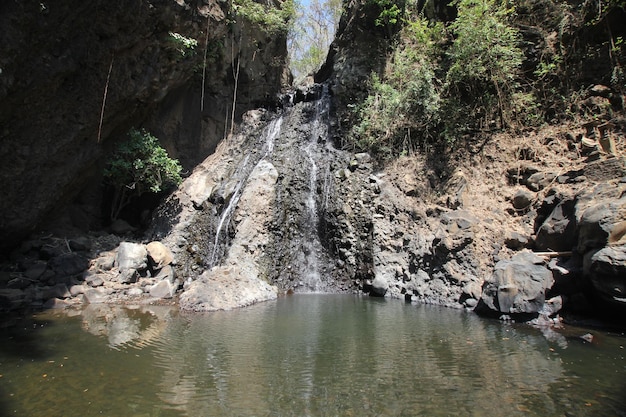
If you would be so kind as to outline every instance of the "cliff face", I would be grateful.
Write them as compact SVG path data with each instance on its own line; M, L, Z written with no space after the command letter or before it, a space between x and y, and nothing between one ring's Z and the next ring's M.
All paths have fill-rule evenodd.
M235 119L248 109L267 103L288 80L286 65L286 45L284 37L269 34L250 23L228 21L228 3L209 0L179 0L84 2L70 0L59 4L43 2L31 3L8 1L0 5L0 177L4 189L0 205L0 247L12 247L56 210L62 210L86 188L99 184L103 155L133 126L144 126L161 139L165 148L189 169L209 154L223 136L231 117L234 85L234 68L239 67ZM83 215L93 221L97 196L81 200ZM197 41L197 46L188 48L174 35Z

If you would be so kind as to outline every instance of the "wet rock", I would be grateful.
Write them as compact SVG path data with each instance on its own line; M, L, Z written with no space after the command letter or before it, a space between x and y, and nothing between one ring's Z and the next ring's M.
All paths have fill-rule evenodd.
M171 251L162 243L157 241L153 241L146 245L146 249L148 257L151 263L151 267L156 270L163 268L163 267L172 263L174 259Z
M123 242L119 245L115 262L121 272L128 270L143 270L147 268L147 251L144 245L130 242Z
M478 309L479 312L491 312L507 314L531 313L537 313L544 305L546 290L551 287L554 281L551 271L546 268L543 258L539 257L527 250L514 255L510 260L502 260L495 265L492 275L485 281L481 298L482 308Z
M89 288L88 286L84 285L72 285L69 289L70 294L72 297L76 297L85 293Z

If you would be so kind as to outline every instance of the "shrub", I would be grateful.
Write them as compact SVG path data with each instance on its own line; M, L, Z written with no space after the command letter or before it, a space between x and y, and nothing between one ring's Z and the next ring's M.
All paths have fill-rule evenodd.
M524 54L519 47L519 32L506 22L515 9L505 7L504 3L498 3L494 0L459 0L456 4L458 8L458 18L449 26L455 38L448 54L451 64L446 76L447 94L461 105L460 112L473 118L483 117L482 126L490 124L493 118L499 119L500 128L508 125L513 114L511 102L514 93L519 87L518 77Z
M169 187L178 185L182 180L180 175L182 168L178 161L169 157L165 149L161 147L157 138L144 130L131 129L128 134L129 139L119 144L111 156L105 169L104 176L107 183L113 187L115 191L111 211L111 218L116 220L121 210L134 198L148 192L157 193Z

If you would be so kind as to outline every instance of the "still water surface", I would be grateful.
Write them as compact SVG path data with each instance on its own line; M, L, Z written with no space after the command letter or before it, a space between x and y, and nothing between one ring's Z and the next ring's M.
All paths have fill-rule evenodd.
M626 416L626 338L595 330L592 344L580 338L588 330L569 328L559 333L547 332L525 326L481 319L470 313L431 306L415 306L400 302L338 295L297 295L235 311L204 314L184 314L172 308L93 305L73 317L49 311L0 330L0 416L128 416L132 417L197 416Z

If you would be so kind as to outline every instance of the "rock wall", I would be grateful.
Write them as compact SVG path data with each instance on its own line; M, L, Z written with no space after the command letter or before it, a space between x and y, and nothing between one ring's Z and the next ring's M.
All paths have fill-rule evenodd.
M14 245L54 214L79 211L73 218L86 217L80 226L88 228L98 221L100 191L81 193L85 188L97 190L103 155L133 126L144 126L160 137L165 148L189 170L211 153L224 134L232 109L234 81L232 67L239 65L240 72L235 114L237 119L246 110L274 100L276 93L289 81L286 66L286 43L284 37L266 34L256 25L233 23L228 18L228 3L210 0L166 0L142 1L36 3L4 2L0 7L0 179L4 185L0 209L0 246L6 248ZM187 50L171 38L172 32L197 41L197 47ZM201 106L205 48L207 57L204 78L204 102ZM72 211L67 206L80 195Z

